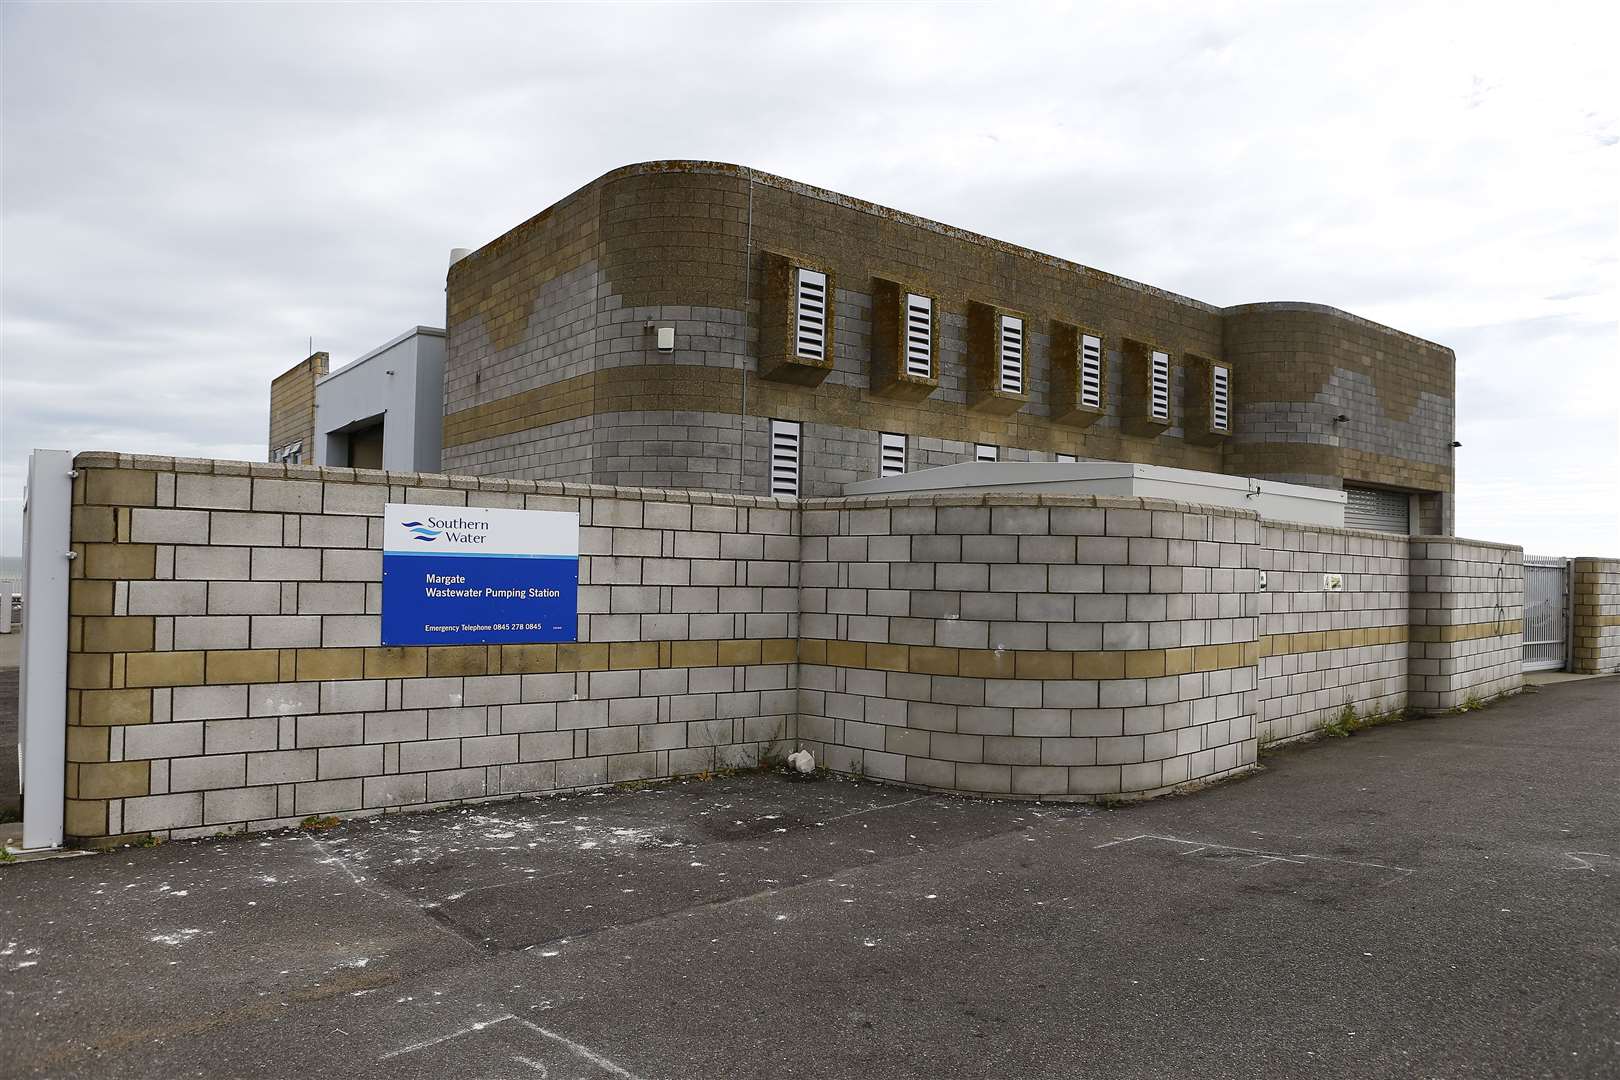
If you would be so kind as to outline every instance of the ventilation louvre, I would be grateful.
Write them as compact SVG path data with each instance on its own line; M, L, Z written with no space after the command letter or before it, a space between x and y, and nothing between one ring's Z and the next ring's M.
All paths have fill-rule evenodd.
M976 444L975 455L975 461L980 462L995 462L999 460L999 447L989 444Z
M1346 496L1345 523L1346 528L1366 529L1405 535L1410 534L1410 499L1408 493L1383 489L1358 488L1346 485L1344 491Z
M1226 433L1230 428L1230 369L1224 366L1214 365L1211 370L1211 429Z
M1000 373L999 386L1003 393L1022 394L1024 381L1024 329L1022 319L1003 315L1000 319L1000 343L999 347Z
M800 423L772 420L771 427L770 495L778 497L797 497L800 489Z
M932 301L930 297L907 293L906 301L907 312L906 319L905 370L908 375L926 379L932 377Z
M1149 414L1152 419L1160 421L1168 421L1170 417L1170 369L1168 353L1154 350L1151 355L1151 368Z
M827 298L827 279L824 273L800 267L796 269L795 289L796 293L796 354L799 358L820 361L825 359Z
M1086 408L1100 409L1102 400L1102 356L1100 339L1092 335L1082 335L1079 362L1079 405Z
M888 477L906 473L906 438L905 434L887 433L880 433L880 477Z

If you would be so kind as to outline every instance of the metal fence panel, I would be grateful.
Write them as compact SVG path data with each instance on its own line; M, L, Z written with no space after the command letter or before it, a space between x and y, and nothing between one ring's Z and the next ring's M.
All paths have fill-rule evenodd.
M1567 605L1568 584L1568 559L1535 558L1526 556L1525 561L1525 608L1523 642L1523 668L1527 671L1562 669L1567 666L1569 609Z

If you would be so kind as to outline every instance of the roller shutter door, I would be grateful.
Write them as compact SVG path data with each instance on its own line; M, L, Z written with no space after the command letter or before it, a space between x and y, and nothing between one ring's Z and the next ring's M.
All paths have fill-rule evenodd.
M1394 533L1405 535L1410 534L1410 496L1405 492L1345 486L1347 501L1345 516L1345 527Z

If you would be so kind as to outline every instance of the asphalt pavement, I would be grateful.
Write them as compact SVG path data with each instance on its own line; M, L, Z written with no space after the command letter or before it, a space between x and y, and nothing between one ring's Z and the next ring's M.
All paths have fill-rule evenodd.
M1614 1077L1620 1074L1620 678L1551 685L1479 712L1403 723L1268 756L1263 773L1193 795L1114 809L965 801L861 782L756 774L372 819L331 829L173 844L0 868L0 1076L549 1080L565 1078L825 1078Z

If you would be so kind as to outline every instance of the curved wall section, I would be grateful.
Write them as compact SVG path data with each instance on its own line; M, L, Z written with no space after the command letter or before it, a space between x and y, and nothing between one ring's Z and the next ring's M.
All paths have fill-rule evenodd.
M1260 527L1255 514L1149 500L1002 496L820 501L802 511L799 736L832 769L953 792L1065 799L1144 797L1254 766L1258 603L1254 552Z
M1330 307L1298 303L1262 303L1226 308L1223 314L1223 355L1237 370L1234 426L1224 471L1278 480L1340 487L1347 481L1449 495L1453 486L1455 356L1451 350Z

